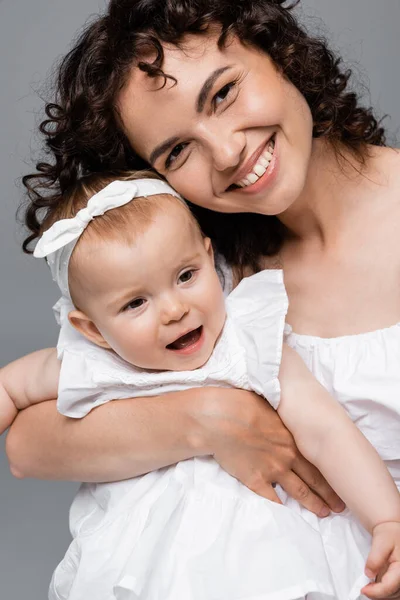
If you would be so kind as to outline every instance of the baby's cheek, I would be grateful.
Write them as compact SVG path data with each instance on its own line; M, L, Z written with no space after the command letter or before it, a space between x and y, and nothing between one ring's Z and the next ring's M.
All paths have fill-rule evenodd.
M214 307L213 314L217 327L222 329L226 316L225 299L219 283L218 281L218 286L215 286L214 291L212 302L209 303Z
M121 356L126 360L132 364L137 364L139 360L148 355L149 352L148 347L153 340L146 335L146 330L140 327L131 326L126 328L121 334L120 342L121 352Z

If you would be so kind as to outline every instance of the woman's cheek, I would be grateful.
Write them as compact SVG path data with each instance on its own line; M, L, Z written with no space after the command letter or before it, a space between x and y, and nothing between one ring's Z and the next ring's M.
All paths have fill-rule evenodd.
M185 198L192 202L201 206L207 206L207 199L212 198L211 177L211 173L207 166L205 157L202 157L198 151L194 151L187 161L175 174L171 174L167 181Z

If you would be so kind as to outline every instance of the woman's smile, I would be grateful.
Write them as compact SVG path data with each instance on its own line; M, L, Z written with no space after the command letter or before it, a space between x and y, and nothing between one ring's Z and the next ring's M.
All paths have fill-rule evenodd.
M278 156L277 154L276 135L273 135L266 144L262 145L251 158L249 162L254 164L251 166L247 162L237 175L240 179L232 184L227 190L233 192L237 190L243 193L258 193L268 188L272 183L276 177L278 164L277 161ZM243 173L247 174L243 177Z
M302 194L306 179L312 144L312 120L309 108L303 96L277 69L269 58L258 49L244 45L234 37L222 49L218 48L216 34L188 36L183 50L165 45L164 72L176 79L176 83L167 82L163 88L161 78L151 78L137 68L133 69L129 79L119 96L119 112L126 133L135 150L161 173L177 191L197 205L223 212L252 212L275 215L284 212Z

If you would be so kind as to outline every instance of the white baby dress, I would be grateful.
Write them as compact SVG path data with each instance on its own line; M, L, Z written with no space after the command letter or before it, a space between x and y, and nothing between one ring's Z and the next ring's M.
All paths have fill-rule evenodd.
M54 573L49 592L50 600L260 600L330 599L349 600L360 598L359 589L367 581L363 573L370 537L349 513L318 519L279 491L286 505L279 505L259 497L221 469L211 457L191 459L123 482L103 484L82 484L71 508L70 523L73 540L63 560ZM60 383L59 410L72 417L82 417L94 407L112 399L151 395L203 385L237 387L262 392L275 408L280 401L278 375L287 308L287 299L281 271L263 271L245 280L227 297L227 322L211 358L202 368L189 372L146 372L132 367L112 353L91 344L69 327L66 316L71 307L63 300L57 306L62 327L58 348L62 363ZM302 340L290 333L289 343L300 350L310 368L315 369L313 350L303 349ZM363 409L370 410L371 399Z

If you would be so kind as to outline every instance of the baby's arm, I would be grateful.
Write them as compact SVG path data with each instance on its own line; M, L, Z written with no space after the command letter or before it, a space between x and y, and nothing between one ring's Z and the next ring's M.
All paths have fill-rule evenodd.
M18 411L34 404L54 398L57 394L60 366L55 349L45 349L30 354L11 363L0 369L0 435L8 428L16 417Z
M279 377L282 391L278 412L284 423L292 433L299 449L309 461L315 464L335 490L343 499L373 536L372 549L366 565L366 574L374 578L383 568L390 564L382 583L369 584L362 592L372 598L383 598L398 590L400 586L400 495L388 471L376 451L353 423L344 410L317 381L294 350L285 345Z

